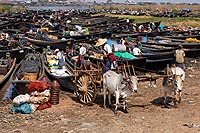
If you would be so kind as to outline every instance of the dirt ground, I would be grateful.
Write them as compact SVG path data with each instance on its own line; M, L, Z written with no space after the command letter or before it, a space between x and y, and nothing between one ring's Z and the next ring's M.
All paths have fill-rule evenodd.
M22 114L13 114L11 111L12 104L6 103L1 103L0 110L0 132L3 133L51 133L84 133L88 132L95 133L159 133L200 133L200 91L199 87L200 85L199 78L200 72L199 63L200 63L198 59L196 63L194 59L187 61L186 79L184 83L184 88L182 92L182 103L176 108L165 108L161 106L161 100L163 95L162 90L161 83L161 79L158 79L157 83L157 87L152 88L147 86L150 83L146 82L140 83L138 87L140 95L134 94L128 98L128 112L130 113L125 113L119 110L115 115L112 109L107 108L105 109L102 107L103 103L103 95L98 95L95 102L92 106L87 106L82 104L78 102L74 94L69 92L61 91L60 98L60 103L42 111L37 111L31 114L26 115Z

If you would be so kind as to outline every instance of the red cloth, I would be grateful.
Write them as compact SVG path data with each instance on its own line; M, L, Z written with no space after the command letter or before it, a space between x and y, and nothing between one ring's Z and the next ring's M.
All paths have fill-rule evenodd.
M37 110L42 110L48 108L49 108L51 107L51 103L47 102L43 104L40 104L37 108Z
M34 81L30 82L30 83L28 87L29 92L37 91L41 92L44 91L44 90L49 88L49 84L39 81Z
M113 53L109 53L111 54L108 54L108 57L111 62L116 61L116 57Z

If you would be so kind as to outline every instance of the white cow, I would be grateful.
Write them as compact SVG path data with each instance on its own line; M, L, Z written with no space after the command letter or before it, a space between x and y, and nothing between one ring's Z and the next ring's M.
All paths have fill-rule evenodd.
M137 77L135 76L130 76L128 79L124 80L122 74L118 74L115 72L110 70L103 74L103 81L104 99L104 109L106 106L106 95L108 91L109 106L111 103L111 94L115 94L116 98L115 109L114 111L116 111L119 103L119 98L122 97L123 99L124 110L126 110L126 97L130 96L133 91L136 92L137 92ZM125 81L127 83L122 83Z
M176 107L178 101L179 104L181 101L181 93L183 86L183 82L185 78L185 74L184 70L179 67L172 67L170 70L171 73L170 76L166 77L163 78L163 81L162 85L163 83L164 95L164 106L168 106L166 105L167 95L168 94L174 93L173 94L173 99L174 107Z

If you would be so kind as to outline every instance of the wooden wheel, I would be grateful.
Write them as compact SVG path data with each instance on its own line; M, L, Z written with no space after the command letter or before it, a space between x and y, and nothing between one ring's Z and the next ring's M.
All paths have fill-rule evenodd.
M92 104L96 97L96 86L94 82L92 77L87 73L85 72L81 72L77 77L75 84L76 86L75 92L77 96L78 97L80 102L88 105Z

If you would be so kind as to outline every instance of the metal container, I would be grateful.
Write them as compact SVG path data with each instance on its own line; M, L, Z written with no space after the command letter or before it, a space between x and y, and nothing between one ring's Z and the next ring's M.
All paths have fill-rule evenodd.
M52 83L50 93L50 103L53 105L59 104L59 100L60 90L60 85L59 84L55 79Z

